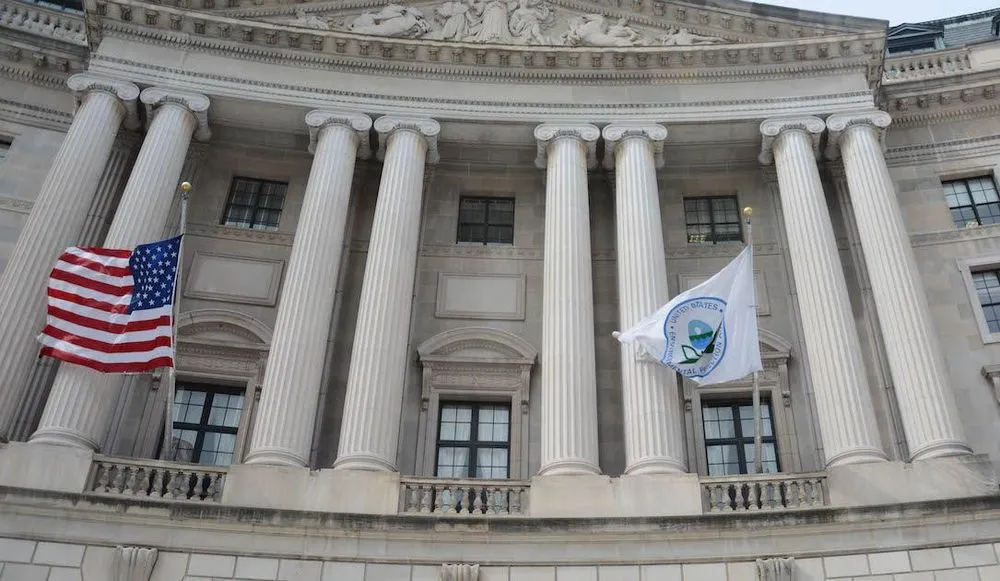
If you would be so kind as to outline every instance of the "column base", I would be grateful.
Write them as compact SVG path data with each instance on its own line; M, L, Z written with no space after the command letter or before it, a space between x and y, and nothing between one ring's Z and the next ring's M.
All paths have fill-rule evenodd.
M290 450L281 448L257 448L249 452L244 461L245 464L255 464L281 466L306 467L309 462L298 454Z
M37 431L29 438L29 442L36 444L42 444L69 447L92 451L98 451L100 447L100 443L80 433L66 429L60 428L42 428Z
M678 474L661 474L627 475L617 478L601 475L559 475L537 476L532 479L529 491L529 513L532 518L548 517L607 518L699 515L703 513L700 484L697 474L682 473Z
M560 476L564 475L569 476L579 476L590 475L597 476L601 474L599 467L583 459L569 459L552 462L542 467L538 472L538 476Z
M911 461L921 461L938 458L973 455L973 450L964 442L957 440L946 440L929 443L915 451L911 452Z
M77 494L84 492L90 472L94 455L91 450L73 446L40 444L36 442L12 442L0 447L0 486L6 487L65 492Z
M843 466L855 464L860 464L882 462L888 462L888 458L881 449L873 448L863 448L861 449L853 449L835 456L827 460L826 465L827 469L838 466Z
M830 505L836 507L864 506L905 503L986 496L995 496L998 484L997 475L987 455L968 455L956 457L938 458L913 463L885 462L834 466L828 470L828 486Z
M348 470L365 471L388 472L395 472L396 468L394 464L386 459L378 456L367 454L356 454L352 455L338 456L333 465L333 470Z
M672 474L685 473L687 470L683 462L670 457L652 457L642 459L626 467L624 474L630 476L634 476L656 474Z
M395 472L383 472L326 469L313 471L303 467L280 466L261 464L238 464L231 467L227 475L221 503L226 505L335 513L394 515L398 513L400 489L400 475Z

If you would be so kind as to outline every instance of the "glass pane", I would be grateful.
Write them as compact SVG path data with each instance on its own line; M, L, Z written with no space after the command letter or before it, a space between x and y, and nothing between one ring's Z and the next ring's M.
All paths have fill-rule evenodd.
M438 450L438 461L437 476L442 477L468 477L468 468L469 448L443 447Z
M175 461L188 462L192 461L194 453L197 435L197 431L193 430L174 430L173 435L173 442L172 446L175 451L173 458Z
M762 443L762 468L764 473L774 473L778 471L778 466L777 461L775 443ZM755 473L756 468L755 463L755 446L752 444L745 444L744 451L746 462L745 473Z
M476 478L496 478L500 479L507 478L508 450L504 448L495 448L491 449L481 449L477 451Z
M213 399L212 407L208 421L209 425L233 427L238 427L243 400L243 396L239 394L220 394L215 395Z
M493 406L484 406L480 409L479 416L479 421L477 437L478 441L485 442L508 442L508 413L507 409Z
M460 203L459 222L465 224L473 223L478 224L486 224L486 201L478 198L463 198Z
M706 448L708 462L709 474L714 476L716 475L739 474L739 463L736 445L713 445Z

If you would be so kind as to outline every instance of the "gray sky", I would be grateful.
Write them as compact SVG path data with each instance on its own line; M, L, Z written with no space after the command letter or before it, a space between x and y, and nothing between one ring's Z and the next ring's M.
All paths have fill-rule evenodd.
M943 18L995 8L1000 4L997 0L755 0L763 3L831 13L858 16L888 20L894 25L906 22L918 22Z

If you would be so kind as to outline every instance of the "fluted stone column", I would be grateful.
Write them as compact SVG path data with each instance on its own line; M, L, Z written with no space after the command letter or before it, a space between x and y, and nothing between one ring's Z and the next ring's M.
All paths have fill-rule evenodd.
M0 421L0 436L8 437L12 435L19 403L23 400L39 349L36 338L44 324L47 280L56 259L65 248L76 244L87 218L87 214L112 151L116 135L123 123L134 130L138 123L135 101L140 90L132 83L85 73L71 76L67 83L80 102L73 121L54 159L0 281Z
M668 132L662 125L615 123L605 127L602 132L605 142L605 167L615 171L615 195L619 310L620 328L628 329L669 301L665 253L656 172L663 164L663 144ZM669 473L686 471L681 409L676 374L664 367L637 360L638 350L634 344L620 344L626 460L625 474Z
M290 259L286 281L281 297L250 448L245 463L307 466L335 296L334 289L337 282L356 157L367 158L370 154L368 135L373 122L365 115L347 111L313 110L306 115L314 157Z
M402 398L409 357L407 351L419 237L425 163L438 162L437 141L441 126L433 119L386 116L375 120L374 127L379 134L379 158L384 161L362 288L346 393L338 453L333 468L384 471L395 471Z
M543 282L543 334L540 358L542 374L541 395L542 419L540 475L599 474L594 312L587 170L596 166L595 145L600 133L597 127L587 124L541 124L533 131L538 144L537 166L546 170L546 195Z
M151 122L104 243L104 247L130 249L161 238L188 148L193 135L203 140L208 138L207 113L209 99L203 95L152 87L142 91L140 98L147 108L147 116ZM114 403L124 381L124 376L100 373L81 366L65 364L60 366L38 428L31 438L32 442L64 445L97 450L114 412Z
M810 375L827 466L886 461L887 457L881 447L871 394L842 266L817 164L819 141L825 126L820 118L806 116L769 119L761 124L763 139L761 162L776 165L785 225L789 242L788 249L795 281Z
M826 119L829 130L828 155L832 158L842 156L851 199L885 344L911 461L971 453L962 431L954 397L910 241L883 153L882 137L892 118L881 110L852 114L836 114Z

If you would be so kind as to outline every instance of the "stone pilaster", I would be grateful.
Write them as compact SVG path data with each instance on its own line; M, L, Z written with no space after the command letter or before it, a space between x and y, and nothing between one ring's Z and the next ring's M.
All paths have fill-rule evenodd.
M615 191L619 316L620 328L627 329L658 309L669 300L665 251L656 174L656 169L663 166L663 142L668 132L662 125L615 123L605 127L602 132L605 142L605 167L615 171ZM676 374L664 367L639 360L637 346L629 344L620 344L626 460L625 474L686 472L682 421Z
M346 225L356 157L366 158L370 155L368 133L373 123L369 117L354 112L315 110L306 115L314 157L277 314L276 324L250 447L245 463L277 464L307 466L335 297L332 290L336 287Z
M820 137L825 127L821 119L814 117L792 117L765 120L761 126L763 141L761 161L766 164L775 163L788 241L788 249L795 281L807 357L827 466L882 461L887 459L881 447L872 399L842 266L817 164L817 153Z
M542 376L541 387L542 408L541 459L540 475L571 474L598 474L597 406L594 315L587 170L596 166L595 145L600 133L597 127L587 124L541 124L533 131L538 144L537 166L546 170L546 205L543 280L543 334L540 358Z
M142 91L140 99L146 106L150 124L103 246L113 248L131 249L138 245L160 239L178 183L179 177L192 136L208 138L207 113L209 99L202 95L151 87ZM123 376L99 373L78 365L60 365L38 428L31 438L32 442L66 445L97 450L114 412L114 404L124 382Z
M436 143L441 126L433 119L386 116L375 120L374 127L379 135L379 158L384 161L362 288L345 400L338 454L333 468L384 471L395 471L399 425L406 370L410 360L407 351L419 236L425 163L435 163L438 159Z
M71 125L56 155L0 281L0 374L0 436L11 437L20 404L24 397L39 349L36 337L44 323L47 279L56 259L64 249L77 243L105 168L110 158L116 135L124 122L127 127L135 128L137 121L135 101L140 90L132 83L90 74L78 74L69 78L67 85L75 92L79 105Z
M842 157L852 203L884 340L911 460L972 453L963 435L955 401L913 251L883 152L884 131L891 122L891 117L882 110L832 115L826 122L830 132L827 155L833 158Z

